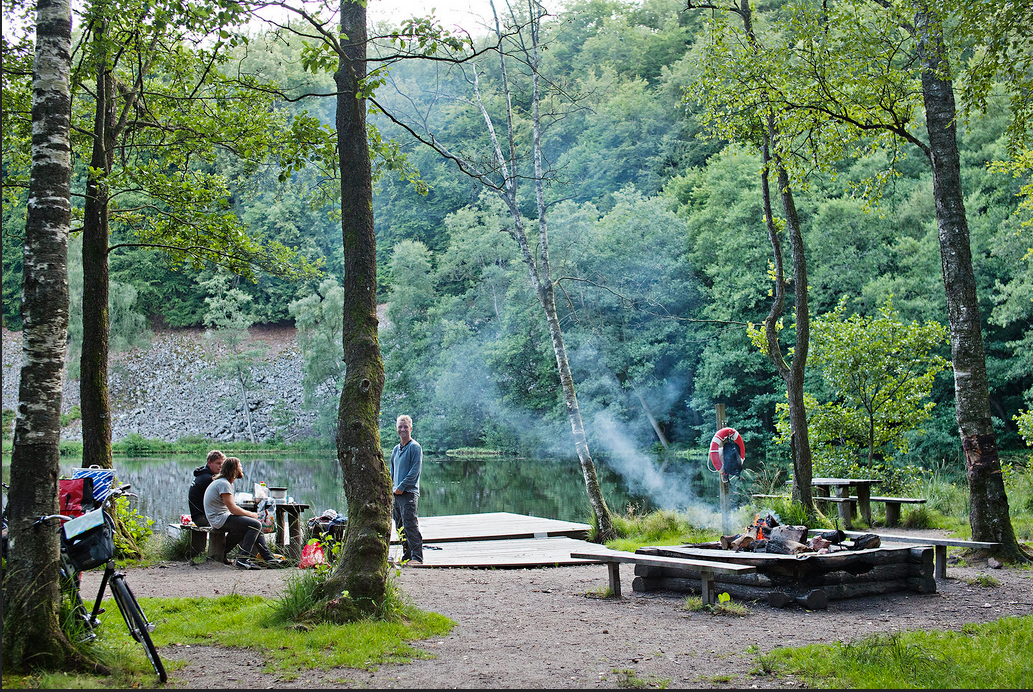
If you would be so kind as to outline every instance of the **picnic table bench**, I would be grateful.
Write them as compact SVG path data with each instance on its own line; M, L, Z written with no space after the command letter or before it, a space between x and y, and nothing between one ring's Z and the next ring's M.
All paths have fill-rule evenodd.
M910 544L929 545L933 546L935 559L934 570L934 579L946 579L946 550L947 546L977 549L992 549L1000 546L1000 543L992 542L983 542L949 538L935 538L912 536L906 536L877 533L881 540L885 542L890 542ZM844 531L847 537L854 538L867 534L866 532ZM810 533L820 533L827 529L812 529Z
M922 498L872 496L867 499L871 502L878 502L886 504L886 526L890 528L900 525L901 504L925 504L927 500ZM814 501L819 501L843 504L847 505L846 511L841 512L841 518L849 518L856 513L856 506L859 500L858 496L828 496L816 494L812 496ZM788 495L768 494L753 494L751 498L760 499L790 499ZM849 529L850 523L845 519L844 523Z
M600 548L599 549L571 552L571 558L592 560L605 563L608 569L610 590L615 598L622 597L619 573L619 564L624 563L657 567L681 568L692 567L701 570L701 593L703 602L710 604L717 602L714 586L714 574L744 574L756 572L755 566L702 560L646 555Z

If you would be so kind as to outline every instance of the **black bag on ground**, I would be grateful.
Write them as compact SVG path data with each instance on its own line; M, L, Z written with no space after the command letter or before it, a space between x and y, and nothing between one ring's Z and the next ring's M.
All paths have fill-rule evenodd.
M97 509L65 523L62 533L62 546L76 570L88 570L103 564L114 557L113 522L102 509Z

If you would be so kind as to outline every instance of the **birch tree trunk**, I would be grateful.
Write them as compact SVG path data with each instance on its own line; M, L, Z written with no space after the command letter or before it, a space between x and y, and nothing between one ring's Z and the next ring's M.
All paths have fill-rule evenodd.
M531 252L517 202L512 101L506 74L504 54L500 51L500 56L507 109L507 128L509 136L510 156L506 161L493 131L492 138L501 167L506 175L506 185L500 192L514 220L513 236L517 240L529 272L531 282L545 315L557 363L557 368L572 434L597 529L596 540L603 543L616 537L612 516L603 496L594 464L590 453L577 399L575 383L571 372L556 308L554 285L552 281L548 248L547 204L545 200L541 137L540 52L539 37L540 23L544 10L538 0L529 0L531 42L527 61L532 77L532 110L534 181L539 237L537 258ZM496 13L496 30L501 40L502 36ZM482 104L482 111L490 127L490 119Z
M69 0L40 0L37 7L35 56L33 74L31 166L25 232L22 309L24 323L23 356L11 467L9 502L9 562L3 590L3 659L5 671L71 667L96 671L104 669L81 656L71 646L59 627L59 536L54 524L32 525L39 516L57 512L61 401L68 317L67 244L71 218L70 85L71 6Z

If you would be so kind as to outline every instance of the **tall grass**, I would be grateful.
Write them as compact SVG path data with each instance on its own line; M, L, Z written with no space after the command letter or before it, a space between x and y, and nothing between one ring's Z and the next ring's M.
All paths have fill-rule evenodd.
M639 514L637 508L633 505L628 507L624 514L614 514L613 521L619 537L606 545L613 549L630 551L646 545L669 545L716 540L718 534L711 529L703 528L686 514L670 510L659 510L644 514Z

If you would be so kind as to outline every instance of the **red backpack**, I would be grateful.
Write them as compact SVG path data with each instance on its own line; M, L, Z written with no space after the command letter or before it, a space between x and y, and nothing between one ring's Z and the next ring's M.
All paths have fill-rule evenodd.
M95 508L95 503L93 491L93 477L83 477L72 479L59 479L59 514L75 518Z

